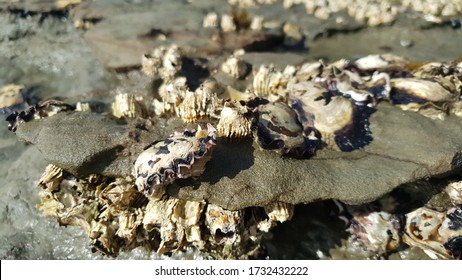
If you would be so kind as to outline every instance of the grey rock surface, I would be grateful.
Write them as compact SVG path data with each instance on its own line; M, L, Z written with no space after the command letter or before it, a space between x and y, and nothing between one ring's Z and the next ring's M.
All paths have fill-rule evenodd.
M169 187L168 192L172 195L187 199L198 200L203 199L229 209L238 209L250 206L262 206L273 201L278 201L296 204L328 199L338 199L350 204L360 204L372 201L391 191L402 184L435 176L445 175L461 167L460 154L462 150L462 141L461 118L449 117L444 121L434 121L413 112L405 112L384 103L378 105L378 111L371 116L371 128L374 141L362 150L351 152L320 151L313 159L301 160L282 157L272 151L262 151L253 142L241 143L221 142L216 148L203 176L198 181L188 180Z

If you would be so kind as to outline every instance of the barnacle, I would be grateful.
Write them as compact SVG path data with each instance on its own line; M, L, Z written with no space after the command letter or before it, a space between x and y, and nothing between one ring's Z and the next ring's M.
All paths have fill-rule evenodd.
M251 135L251 129L252 125L251 114L247 107L243 106L238 103L234 102L226 102L221 112L220 120L217 126L217 130L220 136L231 138L237 138L246 137Z

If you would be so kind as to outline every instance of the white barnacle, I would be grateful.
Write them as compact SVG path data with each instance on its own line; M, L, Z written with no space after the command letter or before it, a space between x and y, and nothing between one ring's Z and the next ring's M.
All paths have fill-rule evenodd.
M221 112L220 120L217 126L217 130L220 136L223 136L229 138L240 138L250 136L251 134L252 121L250 117L250 113L246 107L239 104L235 102L226 102Z

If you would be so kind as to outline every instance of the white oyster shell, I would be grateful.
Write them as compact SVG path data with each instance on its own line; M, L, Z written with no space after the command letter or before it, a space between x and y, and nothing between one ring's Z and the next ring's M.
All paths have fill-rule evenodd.
M153 199L157 199L161 198L165 191L165 187L178 178L196 177L202 174L205 169L205 165L211 157L211 149L215 145L216 131L209 123L208 130L203 130L199 127L197 131L178 133L167 139L155 142L148 148L139 155L134 165L134 170L135 182L140 192L144 192L147 196Z

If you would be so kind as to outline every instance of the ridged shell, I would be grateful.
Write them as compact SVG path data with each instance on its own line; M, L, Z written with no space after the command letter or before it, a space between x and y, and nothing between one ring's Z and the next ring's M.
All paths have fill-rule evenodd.
M209 123L207 131L199 128L195 131L186 131L182 133L177 133L167 139L155 142L139 155L134 165L134 175L136 179L136 184L140 192L144 192L147 196L153 199L158 199L162 197L165 192L165 187L170 184L178 178L198 177L204 172L206 163L211 157L211 150L215 144L216 135L216 131Z

